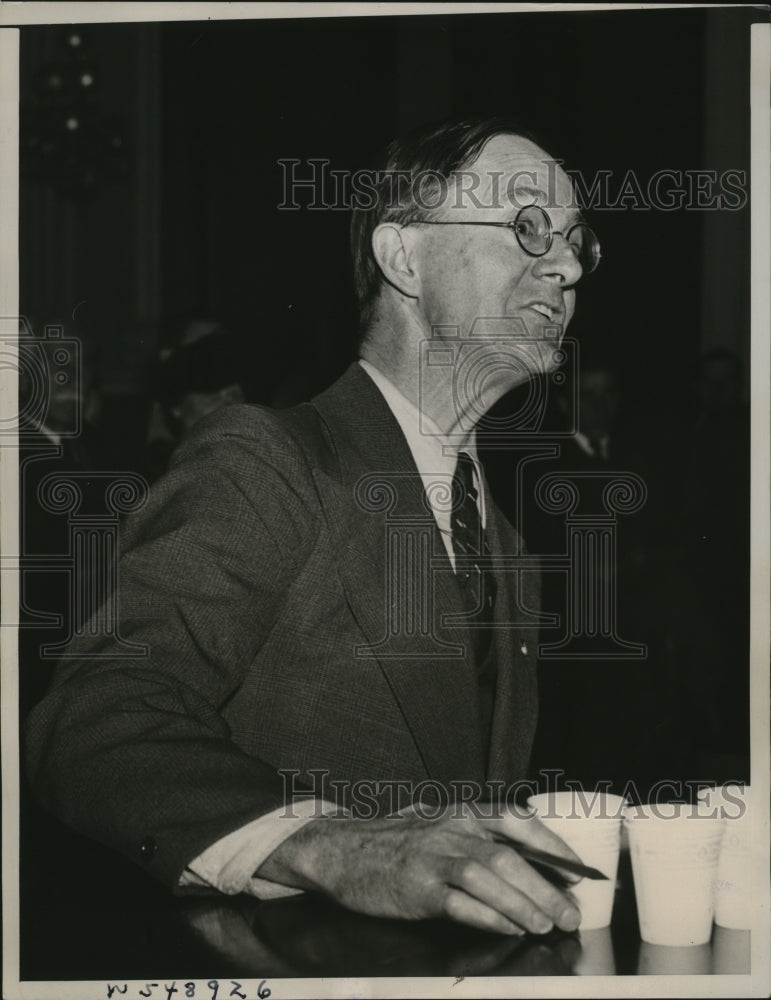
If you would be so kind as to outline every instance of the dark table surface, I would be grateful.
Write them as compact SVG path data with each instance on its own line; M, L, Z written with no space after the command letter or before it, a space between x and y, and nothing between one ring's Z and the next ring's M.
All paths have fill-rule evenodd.
M353 913L319 897L303 896L263 902L247 897L174 897L133 865L60 829L46 847L37 822L34 850L22 838L21 980L97 980L194 979L319 977L652 975L659 974L749 974L750 932L714 928L710 944L688 948L663 948L640 941L629 854L622 851L611 927L601 930L511 938L477 931L444 921L411 922L372 918Z

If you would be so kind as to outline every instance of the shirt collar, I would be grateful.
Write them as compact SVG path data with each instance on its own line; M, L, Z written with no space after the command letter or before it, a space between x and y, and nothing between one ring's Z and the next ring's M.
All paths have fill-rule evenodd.
M454 568L455 562L452 544L450 508L446 502L448 496L447 487L455 473L458 453L462 451L469 455L474 463L481 522L484 528L487 522L486 501L483 486L483 479L477 453L476 432L473 428L464 442L453 441L443 435L433 420L421 411L381 372L366 360L360 358L359 363L378 388L402 430L423 483L427 498L435 518L449 558ZM445 488L439 491L435 487L441 483Z
M413 402L406 398L399 388L370 362L359 358L359 364L374 382L380 391L402 430L421 474L435 472L454 472L458 453L463 450L477 463L476 429L472 429L464 442L449 438L441 432L435 422L426 414L421 412Z

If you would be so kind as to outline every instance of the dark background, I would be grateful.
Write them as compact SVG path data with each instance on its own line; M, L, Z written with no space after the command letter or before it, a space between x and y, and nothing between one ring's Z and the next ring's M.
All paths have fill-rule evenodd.
M142 366L179 314L214 316L243 337L253 360L250 375L252 396L266 399L302 358L316 388L332 379L350 357L356 323L347 247L347 212L277 210L283 198L281 158L328 158L332 170L372 166L374 153L398 130L449 115L512 113L543 137L545 148L590 179L598 169L613 170L613 190L630 167L644 180L659 169L749 169L749 22L752 10L555 13L80 26L81 48L93 64L99 116L116 120L123 137L123 177L102 166L80 199L59 192L64 144L34 181L22 176L21 249L21 311L44 320L76 321L81 335L102 345L101 388L113 401L143 394ZM653 418L681 403L699 348L726 345L747 360L749 212L622 210L595 213L605 255L599 272L583 285L571 331L585 346L611 352L626 378L629 408L644 406ZM22 96L28 107L37 75L72 58L67 27L34 27L22 31Z
M514 114L543 139L544 148L589 179L599 170L613 170L612 191L631 167L645 180L657 170L749 170L749 23L763 12L741 9L650 11L474 15L25 27L22 32L21 310L36 327L56 321L94 350L112 469L133 468L145 442L148 411L148 367L182 316L212 316L240 337L246 355L245 380L250 400L269 403L285 393L308 396L328 385L355 355L356 315L347 244L347 212L277 210L283 198L281 159L325 158L340 171L371 167L376 150L402 129L450 115ZM579 289L577 313L569 331L589 356L611 360L622 377L622 421L665 471L678 463L671 444L694 411L693 378L700 351L724 346L749 364L749 208L737 212L597 210L590 219L604 246L601 267ZM159 930L173 904L133 868L45 821L29 807L23 851L22 976L26 978L89 978L96 967L132 977L139 968L114 930L119 925L140 954L162 955ZM727 737L699 757L700 773L690 768L691 756L671 763L677 777L744 778L747 765L746 648L748 624L740 603L736 659L738 698ZM94 82L88 95L50 95L50 73L66 78L86 64ZM108 882L115 887L115 912L88 909ZM74 913L84 945L78 950L63 931ZM747 506L733 524L720 527L748 537ZM669 709L675 719L694 689L681 691ZM667 750L666 734L651 728L650 741ZM66 126L74 108L80 118L76 137ZM148 899L156 913L149 923L142 914Z

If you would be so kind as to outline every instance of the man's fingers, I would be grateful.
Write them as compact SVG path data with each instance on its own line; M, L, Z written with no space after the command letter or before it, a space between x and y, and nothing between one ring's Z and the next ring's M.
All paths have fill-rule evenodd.
M510 935L522 935L524 930L495 909L457 888L447 887L441 903L441 915L452 920L483 930Z
M550 830L535 816L519 817L504 813L501 817L485 822L484 826L492 833L502 838L509 838L540 850L580 863L582 859L556 834ZM565 877L571 881L579 881L581 877L565 871Z
M569 892L562 891L545 878L537 871L511 847L504 845L485 845L484 850L487 867L496 875L522 892L550 919L562 930L571 931L578 927L581 915L574 898Z
M529 866L515 855L508 857L498 848L498 854L479 858L453 858L448 867L447 881L505 917L513 923L537 934L547 933L556 923L562 930L575 930L580 920L580 913L569 900L537 875Z
M455 859L452 864L449 879L453 885L500 914L513 923L518 925L533 933L540 934L546 933L552 929L553 922L531 899L496 875L484 865L472 859Z

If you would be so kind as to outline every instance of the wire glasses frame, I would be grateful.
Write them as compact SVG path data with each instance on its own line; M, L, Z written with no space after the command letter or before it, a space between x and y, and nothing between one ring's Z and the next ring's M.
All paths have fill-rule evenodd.
M527 205L520 210L514 220L503 222L458 220L415 220L418 225L451 225L484 226L508 229L513 232L521 249L529 256L538 257L546 255L552 247L554 235L563 235L575 253L584 274L588 274L594 271L598 265L602 255L598 238L590 227L584 223L576 223L565 232L554 230L548 213L538 205Z

